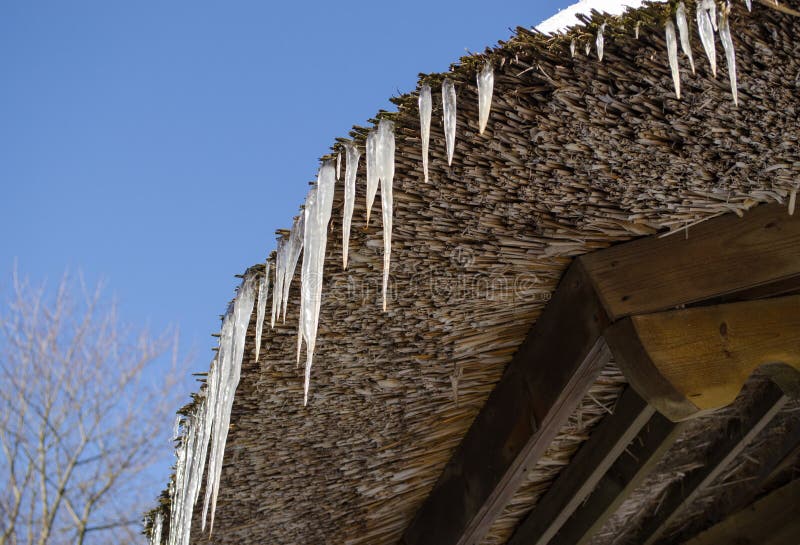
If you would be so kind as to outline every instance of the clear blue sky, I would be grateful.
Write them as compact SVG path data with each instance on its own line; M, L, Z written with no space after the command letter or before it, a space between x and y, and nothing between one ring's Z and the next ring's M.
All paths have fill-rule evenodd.
M160 328L172 323L181 327L185 349L195 349L194 370L207 370L219 318L237 282L232 275L261 260L274 248L274 229L290 226L322 156L337 136L346 136L352 124L363 124L380 109L393 109L388 97L415 89L418 72L444 71L466 51L478 51L510 36L510 27L534 25L571 2L483 1L330 2L69 0L31 1L4 0L0 6L0 289L8 283L15 258L21 272L36 280L57 279L66 268L83 271L89 279L104 278L119 301L123 320Z

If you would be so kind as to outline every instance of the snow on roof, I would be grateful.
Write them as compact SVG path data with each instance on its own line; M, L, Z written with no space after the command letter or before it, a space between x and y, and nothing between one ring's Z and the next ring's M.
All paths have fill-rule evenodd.
M554 33L566 30L568 27L580 24L580 21L576 17L577 14L589 14L593 9L599 12L603 12L613 15L620 15L630 8L637 8L643 5L643 0L581 0L576 3L560 11L537 26L537 30L544 33ZM665 0L654 0L657 1L667 1Z

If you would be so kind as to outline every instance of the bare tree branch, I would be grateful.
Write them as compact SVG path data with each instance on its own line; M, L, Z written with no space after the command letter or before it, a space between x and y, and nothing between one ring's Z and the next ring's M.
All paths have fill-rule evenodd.
M76 284L66 274L54 290L32 285L14 273L10 297L0 309L0 482L6 483L0 490L0 545L51 545L132 541L132 529L149 498L142 497L143 474L163 454L171 408L177 404L173 388L180 374L177 356L177 339L168 333L156 336L120 325L115 304L106 302L101 285L88 289L81 278ZM153 378L155 366L164 365L170 370L158 372L158 381ZM153 475L153 481L164 477Z

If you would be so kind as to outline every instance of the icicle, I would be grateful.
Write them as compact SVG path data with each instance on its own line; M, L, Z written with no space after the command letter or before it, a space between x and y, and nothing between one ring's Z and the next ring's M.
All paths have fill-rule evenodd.
M431 89L429 85L424 85L420 88L419 97L419 105L422 151L422 159L424 180L427 184L429 180L428 168L429 164L429 153L430 131L432 112L432 104Z
M788 206L788 212L790 216L794 214L796 202L797 191L796 189L792 189L790 193L790 196Z
M752 5L751 0L745 0L745 3L749 13L750 12L752 11Z
M305 225L304 214L301 214L294 218L293 226L290 233L289 244L287 251L285 274L282 284L283 291L282 300L283 310L282 315L284 324L285 322L286 313L291 285L294 276L301 251L303 250Z
M377 191L379 178L378 178L377 155L377 133L373 130L368 133L366 141L366 182L367 188L366 199L366 220L368 225L371 211Z
M307 199L306 203L305 216L304 251L301 278L301 316L302 338L306 346L306 364L304 386L304 405L307 404L310 381L310 375L315 347L321 300L324 260L327 241L328 224L331 215L335 183L334 166L327 160L320 169L316 186Z
M604 51L604 30L606 26L606 23L603 23L599 28L596 38L596 45L598 60L602 62Z
M696 16L698 27L702 45L711 65L712 75L716 78L716 53L714 39L714 25L717 23L712 23L712 10L715 18L716 9L713 0L702 0L697 7Z
M221 463L221 455L219 451L219 437L225 395L224 390L228 375L230 374L233 330L233 320L229 311L223 319L220 335L215 368L216 380L213 390L209 382L209 396L213 395L215 401L211 407L211 420L213 427L209 447L208 472L206 480L205 494L201 524L201 528L205 531L208 509L210 505L213 492L217 465Z
M336 162L336 179L337 181L341 179L341 153L340 151L337 155Z
M311 281L307 279L307 269L309 270L313 256L310 254L311 248L308 238L311 234L313 223L310 215L314 213L316 203L317 185L312 186L306 196L303 207L304 225L307 227L304 230L304 244L305 248L301 270L301 290L300 309L298 322L296 364L299 368L302 347L304 324L306 320L306 311L307 301L304 287Z
M180 436L181 425L183 420L183 416L179 413L176 417L173 427L173 431L172 436L173 441L179 438Z
M641 21L636 21L636 23L634 29L634 35L635 39L639 40L640 25Z
M705 0L702 2L706 5L713 30L716 32L718 31L718 23L715 0Z
M180 443L176 451L177 460L175 477L170 486L170 497L171 503L169 536L167 541L168 545L189 545L193 508L198 499L207 455L212 421L216 408L217 378L217 358L212 363L208 374L206 388L201 391L195 410L191 415L182 418L183 435L179 439Z
M666 35L666 41L669 61L676 95L679 100L680 98L680 79L677 54L677 41L675 27L672 20L668 20L665 25Z
M259 285L258 293L257 308L256 335L256 350L255 359L258 363L260 352L264 317L265 319L266 303L269 292L269 279L270 263L267 261L265 265L265 272Z
M729 23L729 7L724 5L721 11L719 25L719 32L721 41L725 52L730 82L734 105L738 106L737 72L735 54Z
M283 290L283 283L286 258L286 249L288 246L284 237L280 237L277 242L277 246L275 264L275 277L273 288L270 325L274 329L276 318L280 313Z
M679 2L676 12L676 19L680 40L681 48L683 52L687 57L693 74L695 74L695 67L690 42L690 28L688 24L686 14L684 2Z
M482 69L477 76L477 83L479 98L479 134L483 134L488 122L491 106L493 91L494 78L493 73L493 68L490 62L486 61Z
M387 120L381 120L378 129L378 160L381 191L384 249L384 264L382 289L383 303L383 312L387 310L387 292L390 268L391 246L393 211L393 182L395 167L395 147L394 122Z
M570 54L572 58L574 58L576 53L576 40L574 39L572 39L570 43Z
M345 189L344 215L343 222L343 268L347 269L351 224L354 206L356 187L356 177L360 153L356 146L349 142L345 144L346 156Z
M589 56L591 52L591 43L592 42L588 41L587 42L585 45L585 52L586 56Z
M163 516L160 512L156 515L151 532L150 539L150 545L161 545L161 538L163 523Z
M443 118L445 134L447 155L448 159L448 166L452 165L452 161L455 144L456 122L456 91L453 83L449 78L445 78L442 85L443 113Z
M170 535L168 541L170 545L177 545L183 543L183 521L186 517L186 504L185 500L186 494L186 471L188 451L188 438L184 435L176 451L176 460L174 480L170 496L171 503L170 518Z
M223 328L218 359L222 355L222 364L219 369L219 393L215 410L208 477L211 481L206 483L206 491L203 520L210 505L211 510L210 527L209 533L213 531L213 526L223 459L235 391L239 383L244 352L246 334L255 299L255 278L249 275L243 282L234 302L232 311L227 314L223 322Z

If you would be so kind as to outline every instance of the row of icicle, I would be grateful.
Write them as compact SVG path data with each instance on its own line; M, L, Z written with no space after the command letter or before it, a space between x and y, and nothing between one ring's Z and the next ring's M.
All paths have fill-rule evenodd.
M223 319L217 353L211 364L206 383L190 415L179 417L178 428L182 428L176 453L177 460L174 478L170 485L171 504L168 545L189 545L193 509L198 501L207 457L208 465L202 516L203 531L210 511L209 532L213 529L224 452L235 391L240 378L247 329L252 311L256 306L256 361L259 360L270 282L270 271L274 269L270 323L273 329L277 320L285 321L290 288L302 252L300 317L298 323L297 360L299 364L303 341L307 347L304 377L304 405L307 404L321 302L324 262L336 181L341 179L341 151L335 160L325 160L319 170L317 181L307 195L302 213L296 217L288 235L278 239L274 268L267 261L264 273L258 280L253 273L245 277L231 306ZM384 312L387 307L387 291L390 267L395 159L394 122L383 119L366 137L366 219L368 224L375 197L380 185L384 249L382 295ZM717 18L714 0L700 0L696 16L702 44L711 64L712 74L716 76L714 32L718 31L726 53L734 102L738 103L735 60L728 19L730 7L723 5ZM342 254L343 269L347 268L351 225L356 193L356 178L361 152L352 141L343 143L345 161ZM680 2L675 13L676 25L670 18L665 25L668 53L676 94L680 98L677 52L678 36L693 73L695 69L690 46L690 34L684 3ZM441 88L443 124L448 165L452 164L456 133L456 90L452 80L445 78ZM429 182L429 152L432 111L432 93L429 84L420 86L418 102L420 121L422 166L424 181ZM487 60L477 74L479 131L482 135L489 120L494 82L493 65ZM160 545L164 518L158 512L151 528L150 543ZM603 58L605 24L601 24L595 38L598 60ZM574 56L576 43L573 39L569 52ZM638 39L639 24L634 30Z
M702 45L711 65L712 75L716 78L716 54L714 32L718 32L722 43L726 58L733 100L738 106L737 74L734 48L729 23L730 5L722 4L718 18L714 0L703 0L697 4L696 19ZM681 97L680 78L678 66L677 43L675 25L670 18L665 26L669 62L677 99ZM686 16L686 11L684 3L680 1L675 14L682 52L687 56L693 75L695 70L690 41L690 30ZM748 10L751 7L748 1Z
M211 364L206 383L190 415L179 417L176 427L177 457L174 480L170 485L171 506L168 545L189 545L193 509L198 501L207 455L210 451L202 519L203 530L210 510L209 532L213 526L224 452L234 394L240 378L246 334L253 307L256 311L256 362L260 357L262 335L269 295L271 263L267 261L263 276L247 274L231 307L223 319L218 351ZM336 161L326 159L320 167L317 180L307 195L302 214L296 217L289 235L279 239L275 258L270 325L274 328L277 319L285 321L290 286L302 252L300 317L298 323L298 364L303 342L306 346L306 363L304 377L304 405L307 403L322 295L324 261L336 182L340 177L341 159L340 155ZM382 292L384 312L387 307L387 292L390 266L395 158L394 122L384 119L368 135L366 141L366 177L367 223L380 185L384 248L384 259ZM361 154L353 142L344 143L346 167L344 179L343 268L347 267L350 229L355 202L357 169ZM443 87L443 106L448 162L452 161L455 138L456 89L450 80L445 80ZM493 69L488 61L478 76L479 100L479 121L482 133L488 121L493 85ZM429 86L423 86L420 95L420 111L425 152L423 158L426 181L428 174L428 149L431 115L431 95ZM150 537L152 544L160 544L163 516L159 513L154 521Z
M735 54L729 22L731 6L730 2L722 3L718 15L715 0L699 0L696 9L696 19L702 46L709 60L713 77L716 77L717 69L715 40L714 33L718 31L725 53L734 105L738 105L737 76ZM678 55L678 38L679 36L681 49L689 61L692 74L696 72L690 42L691 31L688 24L685 4L681 0L676 8L674 24L671 18L666 21L665 28L668 59L676 95L679 100L681 95ZM606 24L604 23L599 26L595 39L595 44L598 60L603 61L605 39L604 35ZM569 45L572 58L576 55L577 42L574 38ZM639 21L634 28L635 39L639 38ZM591 42L586 42L585 51L588 56L591 51ZM751 0L745 0L748 11L752 9Z

